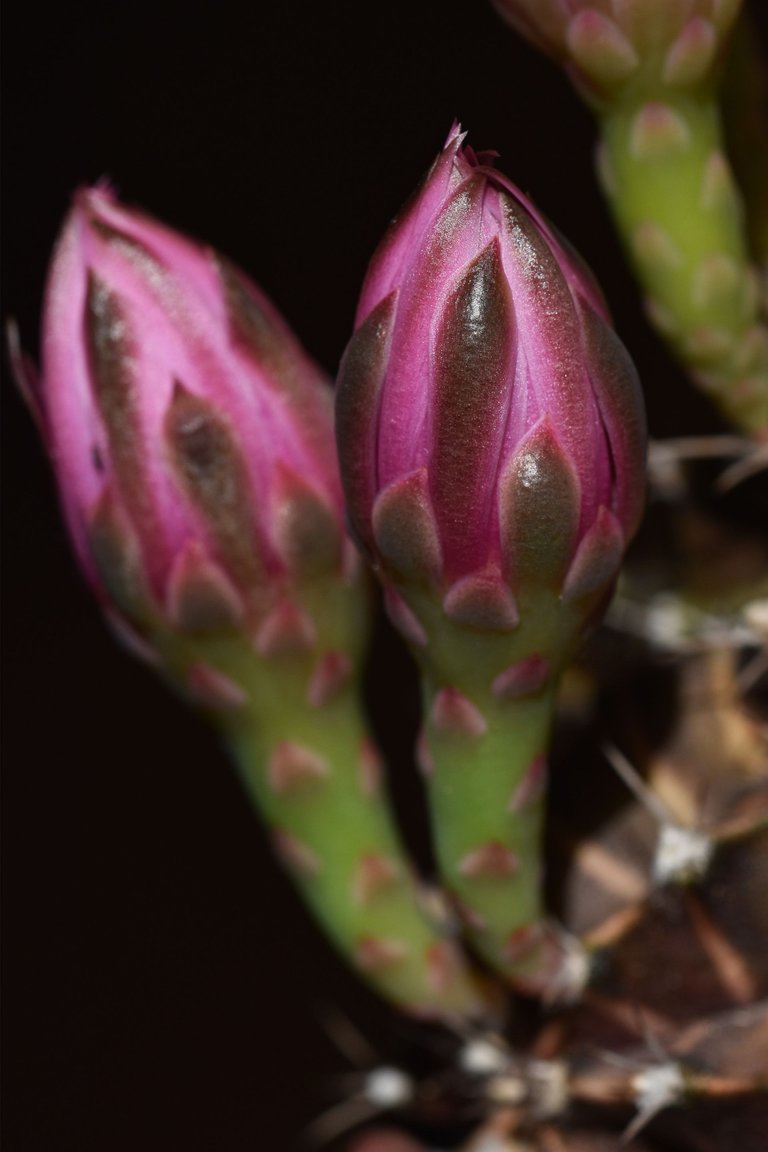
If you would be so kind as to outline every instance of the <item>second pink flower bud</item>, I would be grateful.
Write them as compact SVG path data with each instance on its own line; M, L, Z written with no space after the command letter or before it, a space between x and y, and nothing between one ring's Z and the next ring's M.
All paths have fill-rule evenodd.
M296 585L319 570L340 569L345 545L341 491L334 452L330 387L270 303L238 269L211 250L118 203L108 190L97 188L80 191L62 232L50 272L43 328L41 385L30 394L55 467L68 524L81 563L113 621L144 636L238 632L248 637L259 652L309 642L312 626L293 599Z

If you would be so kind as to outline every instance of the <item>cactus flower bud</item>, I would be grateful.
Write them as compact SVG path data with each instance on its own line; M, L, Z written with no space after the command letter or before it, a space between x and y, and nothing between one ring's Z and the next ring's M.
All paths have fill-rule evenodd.
M340 370L336 431L352 529L395 590L431 587L448 619L471 628L513 633L519 625L522 602L547 587L571 603L610 590L626 543L637 527L644 491L644 420L636 375L627 354L611 329L603 299L591 275L529 202L501 174L461 147L463 137L454 130L416 199L394 226L372 261L361 296L355 332Z
M583 90L594 99L612 98L621 92L655 88L673 92L695 87L710 79L713 66L741 7L741 0L672 0L619 0L493 0L495 8L515 29L547 53L566 64Z
M356 329L341 365L337 393L337 440L352 530L384 581L391 613L410 641L424 672L427 716L421 757L430 780L438 855L454 889L489 961L519 970L518 959L538 937L538 829L546 747L558 672L610 594L624 551L641 515L644 487L645 422L636 373L609 321L600 291L581 262L524 196L484 158L462 148L463 135L455 127L417 196L393 225L371 263L361 296Z
M62 232L50 273L43 326L42 375L36 398L41 424L55 468L69 528L83 568L109 612L140 634L248 632L257 648L289 642L288 627L297 643L306 624L287 608L286 589L309 572L341 566L344 541L341 493L332 448L332 408L323 378L266 298L231 263L117 202L105 188L81 190Z
M225 259L116 202L108 191L98 188L78 193L52 262L43 325L43 366L40 384L32 383L22 363L20 376L53 460L67 520L81 564L108 614L139 651L152 658L172 681L208 709L231 746L245 783L264 818L278 852L337 946L374 986L408 1010L434 1014L474 1014L482 1002L460 953L422 913L412 876L380 788L380 762L362 723L358 697L366 622L365 594L345 531L342 495L335 454L331 390L263 294Z

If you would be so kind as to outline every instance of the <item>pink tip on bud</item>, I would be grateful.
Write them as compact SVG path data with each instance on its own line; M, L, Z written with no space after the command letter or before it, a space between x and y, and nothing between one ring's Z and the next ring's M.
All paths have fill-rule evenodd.
M509 180L463 145L463 136L456 126L418 193L393 225L372 260L359 302L357 327L342 361L337 391L337 440L352 529L390 584L400 588L432 588L453 620L484 630L515 629L520 596L538 588L596 593L611 586L623 549L637 527L642 507L645 467L645 422L636 371L611 327L605 302L590 272L557 232Z
M331 389L269 301L237 268L211 250L120 204L108 188L96 187L78 192L58 242L49 273L42 332L42 373L33 399L56 473L66 517L80 561L103 602L137 624L162 621L172 629L195 632L244 626L254 635L276 602L280 585L342 564L343 505L334 452Z

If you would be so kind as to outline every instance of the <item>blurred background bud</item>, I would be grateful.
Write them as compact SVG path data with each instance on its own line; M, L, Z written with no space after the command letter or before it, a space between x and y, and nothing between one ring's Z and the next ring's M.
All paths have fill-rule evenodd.
M582 88L595 99L614 98L620 93L654 89L674 93L709 82L726 38L740 11L740 0L590 0L492 0L497 10L518 32L566 66Z

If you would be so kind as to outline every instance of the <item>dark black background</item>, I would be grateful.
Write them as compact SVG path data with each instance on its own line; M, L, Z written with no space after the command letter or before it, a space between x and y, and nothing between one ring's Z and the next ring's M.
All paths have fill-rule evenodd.
M275 865L223 753L207 730L139 666L114 647L71 560L47 466L28 415L5 380L4 714L5 1146L6 1152L193 1152L295 1149L303 1125L337 1094L330 1075L345 1068L317 1021L317 1007L334 1003L362 1020L385 1055L401 1043L394 1019L355 984L309 923ZM348 337L364 266L382 231L437 152L454 117L460 117L476 147L500 150L502 165L586 255L598 274L649 388L652 428L663 434L717 426L702 400L691 399L688 417L672 396L682 383L646 326L591 175L592 124L562 77L504 28L485 0L311 3L89 3L14 6L5 19L4 314L17 317L26 347L36 353L39 305L48 253L74 187L107 175L124 197L230 254L264 287L330 374ZM414 721L413 694L402 695L397 649L385 649L379 669L377 715L390 750L406 758Z

